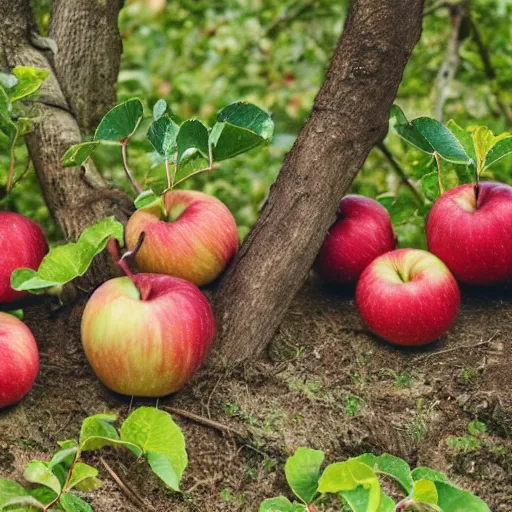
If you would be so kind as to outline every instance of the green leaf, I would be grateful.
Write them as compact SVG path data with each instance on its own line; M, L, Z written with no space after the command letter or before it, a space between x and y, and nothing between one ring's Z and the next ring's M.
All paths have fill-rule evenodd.
M69 465L69 464L74 458L74 457L78 451L78 447L72 446L73 447L64 448L59 450L54 454L52 458L48 464L48 467L51 469L58 464L65 462Z
M31 461L24 470L24 478L29 482L43 485L51 489L58 494L61 490L61 485L57 477L48 466L47 463L40 461Z
M475 164L477 160L472 134L458 125L454 120L450 120L446 125L448 129L452 132L459 142L464 149L466 153L471 159Z
M11 480L0 478L0 509L11 499L15 498L28 496L29 492L22 486L16 482Z
M360 486L352 490L341 491L340 494L349 506L353 512L381 512L382 509L381 504L381 498L379 495L379 504L375 506L375 497L372 501L372 488L367 488ZM394 512L394 503L393 505L393 509L390 509Z
M286 498L280 495L280 497L269 499L264 500L261 504L259 508L259 512L306 512L306 507L303 505L296 502L292 503Z
M181 431L168 413L151 407L141 407L132 412L128 418L124 421L121 427L121 440L137 445L148 458L150 465L160 472L156 474L174 490L178 490L178 484L188 463L188 459L185 447L185 440ZM173 482L172 486L167 482Z
M92 507L86 502L77 496L70 493L64 493L60 498L60 504L66 512L93 512Z
M67 487L68 490L78 486L80 484L87 480L94 479L98 476L98 470L95 468L87 464L81 462L77 462L73 467L73 469Z
M85 162L100 143L100 141L91 141L74 145L69 148L64 154L62 158L62 165L65 167L79 166Z
M320 492L334 493L348 491L355 491L360 485L368 492L368 502L366 512L378 512L380 506L381 496L380 485L375 471L369 466L354 458L346 461L332 464L325 469L320 479L318 490ZM362 497L364 493L355 493L354 496ZM349 494L349 497L353 495Z
M148 131L148 139L158 153L167 159L170 160L177 149L177 136L180 129L178 125L167 116L165 115L159 118L152 123Z
M307 504L311 503L314 499L317 493L320 468L324 459L324 452L307 448L299 447L296 451L294 455L288 458L285 465L285 471L287 482L295 495Z
M273 134L274 124L269 114L258 107L254 105L242 102L238 102L227 106L218 112L217 121L210 133L209 141L213 148L213 157L215 161L219 161L227 159L252 149L271 140Z
M477 165L477 171L479 176L484 168L486 160L487 154L495 143L495 138L493 133L488 127L484 126L479 126L473 133L473 140L475 149Z
M4 133L8 137L11 142L16 138L17 134L17 129L16 125L12 122L11 117L11 106L6 92L4 88L0 86L0 131Z
M86 418L82 423L79 441L81 451L93 451L98 450L106 446L110 446L112 445L111 441L116 441L120 439L116 429L112 424L116 421L117 417L115 414L98 414Z
M408 121L400 107L397 105L393 105L391 110L390 119L394 129L399 136L420 150L429 154L433 154L434 150L430 144Z
M18 80L16 76L12 74L8 74L1 72L0 73L0 84L7 89L9 89L15 86L18 82Z
M36 487L30 490L29 492L31 496L44 505L48 505L57 497L57 493L50 489L49 488L40 486L41 487Z
M68 471L64 468L62 464L57 464L51 468L52 471L58 479L62 488L64 485L67 479L68 473Z
M184 154L188 149L193 148L197 149L205 158L209 158L209 132L205 125L198 120L193 119L184 122L179 129L179 132L177 136L178 159L178 163L180 163Z
M35 293L57 286L61 286L86 272L95 256L102 252L112 236L123 244L123 225L113 217L109 217L84 230L77 242L53 247L42 261L37 272L31 269L22 268L14 271L11 276L11 287L19 291L26 290Z
M378 512L395 512L395 502L389 496L382 494L381 497L381 504L379 510L378 508Z
M361 456L354 459L357 460L369 466L379 473L387 475L399 482L406 492L409 493L413 490L414 483L409 465L402 459L389 454L383 454L377 457L372 454L364 454Z
M23 316L24 314L22 309L18 309L18 310L7 311L6 313L11 315L19 319L19 320L23 320Z
M435 482L438 494L438 505L443 511L450 512L491 512L489 507L481 499L469 492L458 489L448 484L440 482Z
M495 143L489 151L486 156L484 168L487 168L508 155L512 154L512 136L504 138Z
M446 475L442 473L427 467L418 467L411 471L411 475L414 481L425 480L430 480L435 482L439 482L450 483Z
M438 493L436 488L436 484L432 481L428 480L419 480L414 482L414 486L412 494L412 499L419 503L426 504L437 505L438 501Z
M163 211L165 212L165 206L163 201L163 197L154 193L153 190L149 189L144 191L138 195L134 202L136 208L139 209L148 206L152 204L159 204Z
M11 103L22 99L35 93L41 86L43 82L47 79L50 74L48 70L24 66L18 66L13 69L12 73L16 77L18 81L16 85L9 89L8 94Z
M472 162L470 157L466 153L460 143L450 130L436 120L425 117L421 117L412 121L413 128L420 133L433 149L436 152L444 159L455 164L469 164Z
M162 117L167 111L168 105L167 107L167 102L163 99L159 99L155 104L153 107L153 117L154 121L155 121Z
M429 200L434 201L440 196L440 193L438 177L438 172L434 171L425 175L421 180L421 191Z
M143 117L143 107L140 99L131 99L116 106L107 113L100 122L96 130L94 140L104 140L122 142L127 138L131 137L136 130Z
M28 495L29 496L23 496L15 497L11 498L4 503L4 508L1 510L8 510L12 512L31 512L39 510L44 510L44 505L40 503L37 499L32 496ZM55 510L54 507L47 512L51 512ZM17 508L10 508L15 507Z

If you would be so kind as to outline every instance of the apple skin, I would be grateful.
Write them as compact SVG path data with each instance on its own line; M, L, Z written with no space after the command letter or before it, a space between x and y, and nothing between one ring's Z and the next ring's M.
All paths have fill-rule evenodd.
M29 268L37 270L48 249L44 235L38 224L31 220L16 213L1 211L0 217L0 303L10 302L26 296L28 292L19 292L12 289L10 285L11 272L19 268Z
M411 249L399 249L380 256L365 269L358 282L356 290L356 303L363 321L373 333L393 344L405 346L419 346L433 341L449 329L457 317L460 307L460 292L457 282L444 263L437 257L423 250Z
M20 401L31 389L39 370L39 357L36 342L29 328L17 318L9 314L0 312L0 409Z
M145 231L145 239L135 258L138 267L141 271L175 276L185 279L199 286L205 285L216 279L234 255L238 247L238 234L235 220L226 206L219 200L202 192L192 191L172 191L165 194L164 199L165 209L168 213L167 219L159 206L152 205L140 209L131 216L126 228L126 241L128 249L133 250L141 233Z
M325 280L344 284L356 282L363 271L375 258L387 252L394 250L396 246L396 238L389 214L385 208L375 200L359 195L347 195L341 202L335 223L331 226L315 263L315 268L321 277Z
M196 286L182 279L164 275L150 274L133 275L134 282L128 277L115 278L104 283L91 296L84 311L81 324L82 343L88 360L97 376L107 387L121 394L132 396L161 397L177 391L192 377L206 357L215 334L215 319L211 308L206 298Z
M443 261L461 283L473 285L487 285L499 283L512 277L512 187L498 182L481 182L479 186L480 190L476 202L475 185L471 184L457 186L443 193L433 206L429 215L427 225L427 242L429 250Z

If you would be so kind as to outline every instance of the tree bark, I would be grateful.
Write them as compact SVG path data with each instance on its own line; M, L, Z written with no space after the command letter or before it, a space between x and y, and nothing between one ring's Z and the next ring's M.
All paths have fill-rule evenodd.
M341 200L370 151L386 134L390 110L410 55L421 34L423 0L380 0L354 0L349 11L343 34L336 49L325 81L315 100L312 112L284 163L259 219L234 260L221 284L216 300L216 313L219 329L214 357L218 357L223 366L228 367L256 356L269 343L292 299L305 280Z
M32 115L38 119L33 131L26 136L26 143L36 171L46 203L52 216L61 229L66 240L75 241L85 228L107 216L114 215L121 221L125 221L133 207L132 202L122 193L109 185L90 162L82 166L70 168L63 168L61 162L62 155L70 146L81 141L80 130L52 66L43 48L38 47L40 40L37 36L35 25L28 0L0 0L0 12L4 15L0 32L0 54L5 65L10 69L18 65L25 65L48 69L51 75L44 83L35 99L31 99ZM88 275L88 279L81 284L87 286L93 286L115 272L115 267L100 259ZM96 93L92 87L88 97ZM105 48L104 53L109 52L109 48ZM88 37L94 38L94 33ZM100 6L99 2L93 4ZM72 53L73 49L67 51Z
M57 78L71 110L83 132L92 133L103 116L116 102L116 88L122 50L122 44L118 26L118 16L125 0L94 1L88 0L53 0L51 22L48 36L56 42L58 50L54 58L54 67Z

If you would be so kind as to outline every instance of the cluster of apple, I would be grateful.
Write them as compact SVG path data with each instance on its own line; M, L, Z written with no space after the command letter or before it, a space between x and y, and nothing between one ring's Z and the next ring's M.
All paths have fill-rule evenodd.
M81 326L82 342L87 357L98 378L109 388L122 394L135 396L160 397L178 390L190 379L205 359L215 334L215 319L207 299L198 287L214 281L234 255L238 246L238 235L235 220L225 205L216 198L194 191L171 191L164 195L163 205L150 205L136 211L129 220L125 231L127 248L134 254L138 268L142 273L132 274L125 261L121 266L128 275L107 281L93 293L85 308ZM0 408L16 403L30 391L39 370L38 349L32 333L20 320L10 314L0 313ZM24 293L15 291L10 286L10 274L19 267L37 270L47 251L47 244L39 225L16 213L0 212L0 244L8 249L0 253L0 303L9 303L23 297ZM136 248L143 232L144 242Z
M362 196L350 195L342 200L336 221L330 229L315 265L319 274L326 280L344 284L356 283L356 303L363 321L373 333L391 343L404 346L418 346L434 341L451 327L460 310L460 293L458 283L469 285L488 285L502 283L512 278L512 187L498 182L481 182L475 185L469 184L457 186L443 193L433 206L427 220L426 234L429 252L415 249L396 249L396 239L389 214L385 208L376 201Z

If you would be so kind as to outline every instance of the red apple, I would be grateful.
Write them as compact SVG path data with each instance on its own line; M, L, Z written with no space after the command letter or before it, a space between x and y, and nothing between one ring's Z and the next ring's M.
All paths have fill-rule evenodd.
M29 328L17 318L9 314L0 312L0 408L11 405L21 400L31 389L38 373L39 367L39 357L36 342Z
M400 249L385 254L374 260L363 272L358 282L356 290L356 303L364 322L372 332L391 343L407 346L423 345L436 339L451 327L457 316L460 306L460 292L456 281L444 263L437 257L423 250L411 249Z
M385 208L375 200L360 195L347 195L341 202L335 223L331 227L316 260L315 268L325 280L341 283L347 283L356 282L363 270L377 257L396 248L396 238L389 214Z
M238 235L235 220L226 206L216 198L197 191L171 191L164 195L165 212L157 205L151 205L140 209L131 216L126 228L126 240L129 251L135 247L141 233L145 231L145 240L135 259L140 271L171 275L185 279L199 286L206 284L212 281L221 273L235 253L238 246Z
M48 249L44 234L37 223L19 214L10 212L0 212L0 303L10 302L25 296L28 292L19 292L12 289L10 285L11 272L19 268L29 268L37 270Z
M512 187L498 182L481 182L477 190L473 184L460 185L445 192L435 203L429 215L427 225L427 241L429 250L444 262L460 282L467 284L483 285L499 283L512 277Z
M131 277L121 277L107 281L94 292L85 308L81 325L82 342L88 360L97 376L107 387L121 394L137 396L160 397L177 391L192 377L206 357L215 333L215 322L212 310L206 298L195 285L179 278L154 274L139 274Z

